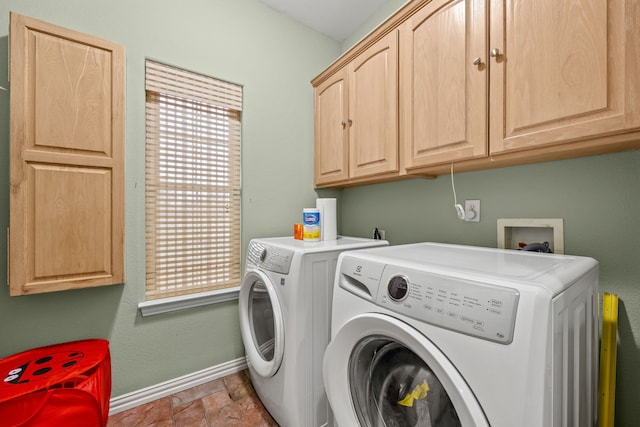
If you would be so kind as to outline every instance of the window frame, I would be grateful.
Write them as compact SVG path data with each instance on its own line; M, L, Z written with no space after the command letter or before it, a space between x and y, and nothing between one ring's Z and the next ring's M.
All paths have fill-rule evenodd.
M147 182L145 196L145 256L146 260L145 285L146 301L137 304L143 316L161 313L237 299L242 278L241 262L241 148L242 86L145 59L146 125L146 143L145 170ZM192 268L184 266L199 258L196 240L204 240L203 261L199 266ZM162 227L163 221L180 222L177 227ZM195 278L193 270L202 270L203 279ZM195 222L201 225L196 234L191 225ZM174 271L178 272L175 279L167 279ZM157 254L158 248L165 249L164 256ZM215 270L218 265L223 266L211 275L211 266ZM181 256L189 260L186 264L179 261ZM170 214L167 206L175 207ZM199 212L192 214L194 205ZM183 242L186 237L187 245L173 242ZM169 202L167 197L176 197Z

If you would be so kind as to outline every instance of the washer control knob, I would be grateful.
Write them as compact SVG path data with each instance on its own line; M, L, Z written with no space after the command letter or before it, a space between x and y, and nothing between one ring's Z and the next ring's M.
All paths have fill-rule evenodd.
M407 297L409 289L409 281L405 276L401 275L397 275L390 278L387 287L388 294L390 298L394 301L401 301Z
M259 258L260 260L260 262L264 262L265 258L266 259L267 254L267 250L268 249L264 248L261 253Z

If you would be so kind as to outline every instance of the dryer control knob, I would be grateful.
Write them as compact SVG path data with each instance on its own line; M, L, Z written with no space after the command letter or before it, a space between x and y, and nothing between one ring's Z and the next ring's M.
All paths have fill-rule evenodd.
M408 294L409 286L409 282L406 276L400 275L396 275L391 278L388 283L387 287L388 293L390 297L393 301L400 301L406 298Z
M261 253L259 258L260 260L260 262L264 262L265 258L266 259L267 254L267 250L268 249L264 248Z

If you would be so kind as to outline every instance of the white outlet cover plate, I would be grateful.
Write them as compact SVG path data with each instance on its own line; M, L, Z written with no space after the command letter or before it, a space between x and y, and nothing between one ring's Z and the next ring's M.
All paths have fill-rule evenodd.
M465 221L470 222L480 222L480 200L465 200Z

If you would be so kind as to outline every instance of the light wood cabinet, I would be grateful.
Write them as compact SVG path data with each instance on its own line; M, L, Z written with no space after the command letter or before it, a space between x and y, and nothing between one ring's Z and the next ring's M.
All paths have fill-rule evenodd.
M398 172L369 175L361 165L373 164L384 156L371 154L356 160L358 153L381 153L376 137L383 133L374 126L385 122L379 119L385 106L381 93L367 93L367 107L358 111L351 103L333 108L333 113L349 118L355 109L359 123L368 123L361 129L347 128L348 161L346 148L337 149L338 139L316 129L316 186L344 186L412 176L433 177L450 172L451 162L459 172L612 152L640 147L640 47L640 0L543 0L532 2L512 0L412 0L341 57L312 83L340 82L342 92L351 94L351 75L348 71L364 52L388 35L398 33ZM316 126L326 126L318 121L318 113L323 114L316 98ZM338 171L344 174L329 177L326 171ZM375 83L370 91L378 90L383 83ZM324 157L318 159L318 150L324 150ZM372 112L369 123L362 117Z
M489 57L490 91L490 154L548 146L620 132L640 126L640 93L638 89L638 54L640 47L637 1L608 0L583 0L577 1L540 0L533 2L491 0L490 49L498 56Z
M315 84L315 186L321 186L327 184L343 184L387 177L398 174L398 40L396 31L392 31L362 52L345 66Z
M124 48L116 44L13 13L10 18L11 140L9 270L10 295L21 295L120 283L124 281L124 70Z
M393 31L358 56L347 68L349 80L349 98L348 129L349 133L350 177L355 178L371 176L398 171L398 43L397 32Z
M430 2L408 19L400 28L400 91L401 143L404 149L404 165L409 172L413 167L487 156L487 84L486 61L479 56L486 51L487 39L481 35L486 34L485 2L480 0L435 0Z
M458 170L472 170L550 160L622 150L639 146L640 110L639 69L640 30L638 26L625 24L637 19L639 8L636 0L621 1L581 0L577 2L546 0L530 2L491 0L486 11L483 2L474 0L434 1L426 4L402 25L400 45L401 94L400 105L402 121L400 131L407 172L430 175L446 174L452 161Z
M330 77L315 88L315 113L314 178L316 186L331 183L349 181L349 134L346 128L348 121L348 98L346 69L342 69Z

